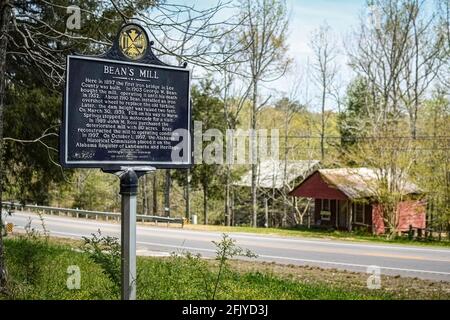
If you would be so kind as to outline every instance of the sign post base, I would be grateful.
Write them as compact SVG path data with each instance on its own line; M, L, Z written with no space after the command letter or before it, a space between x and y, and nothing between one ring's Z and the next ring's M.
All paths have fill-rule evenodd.
M121 293L121 300L136 300L136 216L138 181L140 176L156 169L147 166L145 171L136 171L144 168L121 168L122 171L118 173L120 180L121 208Z

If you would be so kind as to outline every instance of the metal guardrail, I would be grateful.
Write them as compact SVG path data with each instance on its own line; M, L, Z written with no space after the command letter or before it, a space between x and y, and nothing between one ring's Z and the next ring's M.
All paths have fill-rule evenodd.
M92 218L96 220L103 217L107 222L109 219L117 221L120 221L121 215L120 213L111 212L95 211L75 209L54 207L48 206L42 206L30 204L24 204L13 202L7 202L3 202L3 208L7 210L18 210L23 211L26 209L31 211L36 212L52 215L59 215L63 214L76 218L84 218L88 219ZM167 227L171 223L177 223L181 224L181 227L184 227L185 219L181 218L176 218L156 216L146 215L137 215L137 220L143 222L155 222L156 226L160 222L167 223Z

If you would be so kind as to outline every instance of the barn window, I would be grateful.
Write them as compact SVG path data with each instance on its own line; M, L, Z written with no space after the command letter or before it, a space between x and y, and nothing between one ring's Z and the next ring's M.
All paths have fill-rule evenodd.
M330 204L330 200L328 199L322 199L321 202L321 210L320 214L321 216L321 220L326 221L330 221L331 219Z
M358 203L354 203L353 206L353 213L354 222L364 224L364 204Z
M321 208L322 206L322 211L330 211L330 200L328 199L322 199L322 203Z

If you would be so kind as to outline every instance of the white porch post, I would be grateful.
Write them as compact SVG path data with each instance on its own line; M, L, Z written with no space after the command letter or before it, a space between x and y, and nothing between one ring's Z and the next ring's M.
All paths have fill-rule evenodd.
M348 231L352 231L352 220L353 212L353 208L351 200L347 200L348 202L348 204L349 208L347 212L348 212Z

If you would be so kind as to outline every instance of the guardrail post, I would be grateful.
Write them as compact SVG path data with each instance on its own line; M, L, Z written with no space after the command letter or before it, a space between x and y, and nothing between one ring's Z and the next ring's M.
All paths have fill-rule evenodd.
M121 267L122 271L121 280L121 294L122 300L136 300L136 203L136 197L138 189L138 177L133 169L128 169L120 175L120 193L122 197L121 202L122 213L121 230L121 249L122 253L121 260Z

